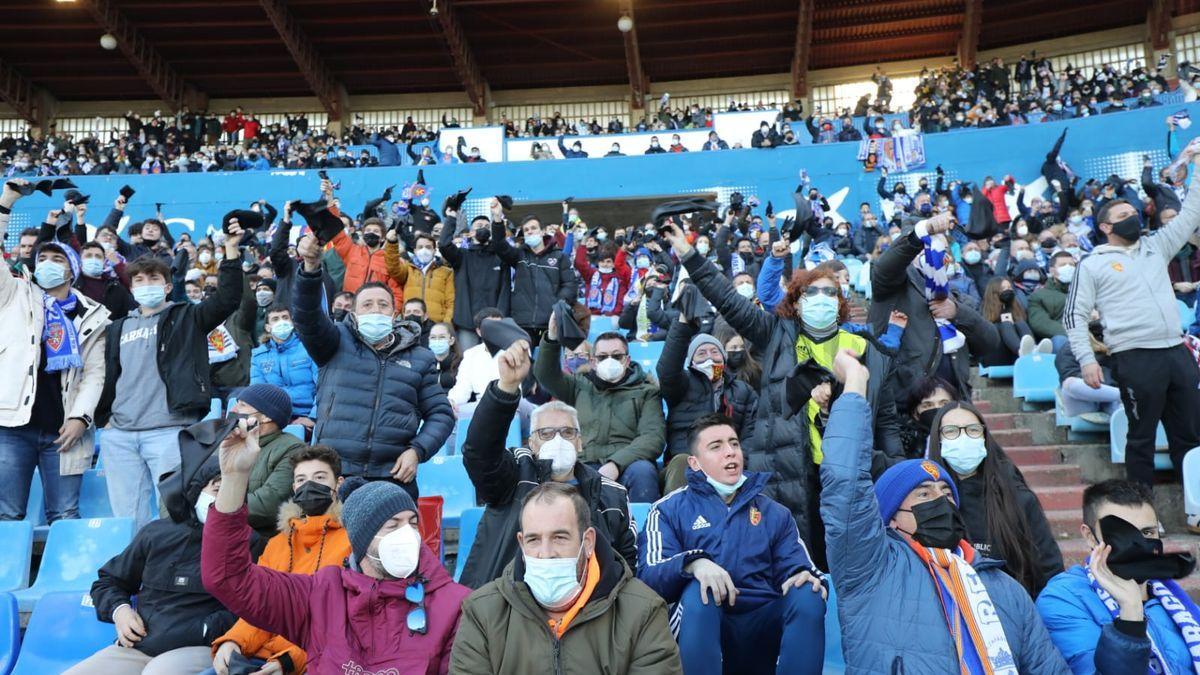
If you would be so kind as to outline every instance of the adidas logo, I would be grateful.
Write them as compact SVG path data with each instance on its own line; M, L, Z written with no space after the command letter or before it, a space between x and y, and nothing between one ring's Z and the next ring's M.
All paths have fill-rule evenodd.
M711 527L710 523L701 515L698 515L691 528L693 531L706 528Z

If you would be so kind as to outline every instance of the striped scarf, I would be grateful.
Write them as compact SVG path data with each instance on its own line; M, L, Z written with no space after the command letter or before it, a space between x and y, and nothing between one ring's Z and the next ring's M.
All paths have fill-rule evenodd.
M1149 580L1146 585L1151 595L1158 599L1173 621L1183 639L1192 657L1193 672L1200 673L1200 624L1197 620L1200 610L1174 580ZM1097 582L1090 570L1090 557L1082 563L1090 585L1109 611L1114 621L1119 615L1119 609L1114 599ZM1146 672L1153 674L1172 673L1167 661L1151 634L1148 630L1146 636L1150 640L1152 656Z
M616 275L612 274L606 283L603 279L604 275L597 270L592 277L587 297L587 307L594 311L598 310L601 314L610 315L614 313L618 298L620 281Z

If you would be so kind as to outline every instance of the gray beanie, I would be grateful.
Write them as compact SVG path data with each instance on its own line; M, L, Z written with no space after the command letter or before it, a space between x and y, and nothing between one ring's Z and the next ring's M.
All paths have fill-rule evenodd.
M392 482L384 480L369 482L353 491L341 507L341 521L346 530L355 559L361 564L372 541L382 526L400 511L417 511L415 501L403 488Z
M717 347L724 358L727 358L726 352L724 346L716 339L712 335L705 333L700 333L693 338L690 343L687 351L688 365L690 365L694 354L696 350L705 344L711 344Z

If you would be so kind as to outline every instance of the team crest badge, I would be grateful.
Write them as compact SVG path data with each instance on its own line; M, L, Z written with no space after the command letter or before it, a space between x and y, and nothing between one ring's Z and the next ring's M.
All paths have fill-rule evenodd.
M1113 262L1111 265L1112 269L1119 273L1124 271L1123 266L1120 262Z
M934 462L926 460L922 464L922 468L935 480L940 480L940 467Z
M749 521L752 526L758 526L762 519L762 514L760 510L753 506L751 506L749 513Z
M51 325L48 332L49 334L46 338L47 345L50 350L55 352L59 350L63 343L65 335L64 329L62 325L56 323Z

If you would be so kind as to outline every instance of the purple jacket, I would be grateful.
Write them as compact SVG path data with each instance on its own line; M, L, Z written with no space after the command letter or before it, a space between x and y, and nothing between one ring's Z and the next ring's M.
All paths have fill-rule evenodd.
M382 581L336 566L325 567L313 575L287 574L253 564L249 555L247 514L245 506L233 514L222 514L212 507L206 520L201 562L204 587L230 610L259 628L279 634L308 651L307 672L311 675L418 675L447 674L451 649L461 613L461 604L471 590L453 582L432 552L422 544L417 573L425 579L425 605L428 631L424 635L407 630L406 617L415 606L404 599L407 581Z

